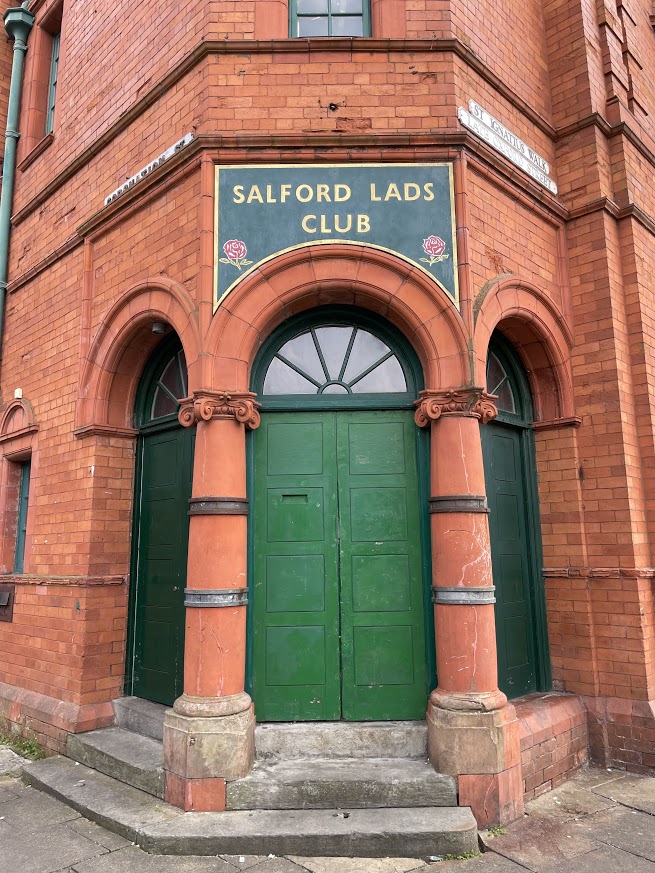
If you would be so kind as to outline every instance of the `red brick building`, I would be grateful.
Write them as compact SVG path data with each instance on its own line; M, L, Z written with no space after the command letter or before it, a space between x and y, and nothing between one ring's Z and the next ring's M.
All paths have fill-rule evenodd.
M655 43L652 0L478 2L469 5L439 0L325 0L209 0L191 5L33 0L22 96L1 361L0 565L7 594L0 621L0 717L61 751L68 735L112 724L112 701L125 693L171 705L163 731L167 798L186 809L221 809L227 783L246 775L253 762L255 721L294 721L428 719L429 755L436 769L458 777L459 798L484 823L517 817L526 798L561 782L587 758L642 773L655 767L653 623L655 427L654 290ZM6 114L12 44L0 45L0 113Z

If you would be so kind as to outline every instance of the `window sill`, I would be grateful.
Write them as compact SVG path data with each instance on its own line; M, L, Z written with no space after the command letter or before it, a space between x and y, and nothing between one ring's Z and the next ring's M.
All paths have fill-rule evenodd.
M54 133L49 133L39 142L32 149L21 162L17 165L17 169L22 172L26 170L54 141Z

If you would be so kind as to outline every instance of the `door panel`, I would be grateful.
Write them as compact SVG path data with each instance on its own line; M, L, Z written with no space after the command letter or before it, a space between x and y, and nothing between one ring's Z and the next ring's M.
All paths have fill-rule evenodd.
M338 572L336 551L337 523L334 415L305 415L299 414L264 416L255 441L254 542L254 675L253 692L258 720L328 720L340 717Z
M319 412L265 415L255 438L255 478L253 514L254 568L254 665L253 692L258 720L333 719L384 719L423 718L427 689L415 440L412 413L394 412L352 413Z
M512 699L537 689L535 634L529 554L529 546L526 517L530 509L527 503L526 485L523 478L522 429L498 423L489 423L481 429L484 455L486 487L490 511L490 531L493 575L496 588L496 626L500 688Z
M132 693L143 698L169 705L183 692L184 632L185 615L184 598L187 564L188 526L188 502L191 492L193 441L191 432L177 426L174 430L140 436L141 464L141 482L137 493L136 568L135 642Z
M420 718L424 716L427 684L424 631L424 618L415 439L415 428L411 414L400 412L340 413L337 417L337 448L339 488L343 718L355 720Z

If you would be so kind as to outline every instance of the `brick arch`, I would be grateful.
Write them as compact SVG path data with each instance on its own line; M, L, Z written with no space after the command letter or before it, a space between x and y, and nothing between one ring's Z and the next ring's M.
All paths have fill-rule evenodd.
M207 350L214 355L212 385L240 391L248 390L251 367L259 348L271 331L290 316L326 304L351 304L384 316L404 334L417 353L424 371L426 387L434 389L458 387L470 382L466 334L462 319L447 294L423 272L391 254L359 245L331 244L307 247L283 254L266 263L243 281L225 298L215 316L207 338Z
M502 332L516 349L526 369L533 397L535 418L540 421L574 416L574 408L570 366L570 353L573 343L572 334L561 313L549 298L536 286L517 277L508 277L489 284L478 298L474 335L474 354L475 384L485 385L486 362L490 338L494 330Z
M76 414L76 429L101 425L116 428L130 427L138 382L146 362L161 337L152 333L151 326L153 322L165 322L176 332L182 343L190 373L200 356L200 344L195 303L184 287L169 279L159 277L145 280L128 289L114 304L103 317L90 347L81 377Z

